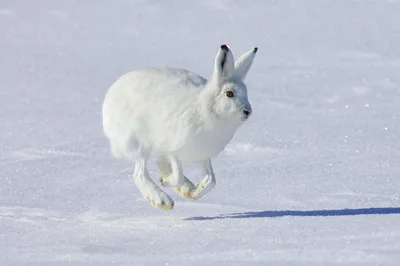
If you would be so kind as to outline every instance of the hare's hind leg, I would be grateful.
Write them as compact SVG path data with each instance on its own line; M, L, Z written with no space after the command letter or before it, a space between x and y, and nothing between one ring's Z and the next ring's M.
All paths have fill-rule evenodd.
M164 192L151 180L147 167L147 163L149 156L149 151L139 148L135 162L135 168L133 176L134 183L140 191L144 198L148 200L152 206L165 210L171 210L174 206L174 202L171 197Z
M173 157L168 158L164 156L158 156L156 162L156 166L162 177L161 177L160 181L163 186L170 186L170 184L174 183L177 185L172 186L176 193L182 197L188 199L192 199L191 192L195 187L189 179L183 175L181 163L175 158Z

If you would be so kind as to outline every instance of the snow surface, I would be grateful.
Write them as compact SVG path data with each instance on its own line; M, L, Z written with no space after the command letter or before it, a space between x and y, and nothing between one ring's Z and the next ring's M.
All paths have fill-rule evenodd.
M1 0L0 9L0 265L339 265L400 265L400 124L400 2L385 0L262 0L246 1L224 0L186 1L182 0L160 1L109 1ZM113 159L101 128L101 104L108 87L124 72L147 66L165 66L184 67L208 77L211 73L215 54L222 43L228 43L236 56L258 45L260 51L246 80L254 114L240 129L226 149L213 162L217 177L217 186L203 199L193 202L178 198L171 189L165 189L177 202L171 213L155 209L142 199L131 178L133 164ZM196 165L185 165L185 173L196 183L201 179ZM153 158L150 165L152 176L158 180Z

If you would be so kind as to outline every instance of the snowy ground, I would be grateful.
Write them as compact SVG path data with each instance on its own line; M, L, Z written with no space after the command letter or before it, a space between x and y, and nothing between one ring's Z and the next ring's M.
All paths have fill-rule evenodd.
M49 0L27 1L2 1L0 8L0 265L251 265L398 265L400 261L400 75L400 2L393 0L337 0L177 1L57 1ZM213 161L218 180L216 188L204 198L195 202L183 200L168 190L177 202L172 212L159 211L143 200L131 181L132 163L112 159L101 128L101 105L105 92L118 76L133 69L151 65L185 67L207 77L211 72L215 55L221 43L228 43L236 56L257 45L260 50L246 82L255 114L238 132L225 151ZM198 168L188 164L184 169L193 181L200 180ZM158 180L153 161L151 165L153 177Z

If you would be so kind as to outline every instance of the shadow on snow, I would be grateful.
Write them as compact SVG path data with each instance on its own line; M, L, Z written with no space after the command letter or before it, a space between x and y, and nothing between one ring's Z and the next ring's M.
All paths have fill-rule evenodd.
M213 216L202 216L186 218L183 220L206 220L229 219L234 219L257 218L272 218L288 216L292 216L301 217L305 216L312 217L320 217L343 216L366 215L379 215L396 214L400 214L400 208L394 207L390 207L386 208L370 208L348 209L326 210L304 210L294 211L290 210L274 211L268 211L246 212L238 213L224 214Z

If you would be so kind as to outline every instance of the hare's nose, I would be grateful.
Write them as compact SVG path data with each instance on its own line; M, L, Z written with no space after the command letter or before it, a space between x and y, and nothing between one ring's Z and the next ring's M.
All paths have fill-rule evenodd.
M249 117L251 113L251 111L245 109L243 110L244 118L245 119L249 118Z

